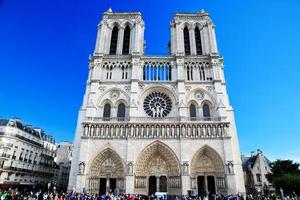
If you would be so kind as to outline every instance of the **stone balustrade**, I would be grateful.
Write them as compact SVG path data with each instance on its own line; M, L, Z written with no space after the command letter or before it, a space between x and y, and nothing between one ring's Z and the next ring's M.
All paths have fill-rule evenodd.
M114 139L141 138L177 138L219 138L228 137L228 132L229 122L206 121L190 121L190 123L183 122L167 121L131 121L133 120L127 121L124 118L124 121L114 121L114 123L110 123L113 121L87 121L85 120L82 124L84 130L83 133L82 138L91 138Z

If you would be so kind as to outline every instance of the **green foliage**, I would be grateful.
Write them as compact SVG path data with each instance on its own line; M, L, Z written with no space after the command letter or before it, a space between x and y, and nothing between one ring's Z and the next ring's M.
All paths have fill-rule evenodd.
M300 175L298 174L283 174L283 175L276 177L273 178L273 184L274 184L277 191L279 191L281 187L282 188L285 194L291 194L292 192L296 192L296 194L299 194L300 190Z
M266 175L266 176L269 181L272 182L278 193L281 187L282 188L285 194L289 194L293 192L294 191L299 194L300 192L300 170L299 168L300 164L299 164L295 162L295 163L291 160L277 160L272 163L271 164L271 172L273 172Z

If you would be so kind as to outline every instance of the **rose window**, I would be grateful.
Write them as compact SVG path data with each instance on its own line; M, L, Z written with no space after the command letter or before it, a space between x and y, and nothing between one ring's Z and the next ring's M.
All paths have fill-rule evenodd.
M158 118L167 116L170 112L172 108L172 102L170 98L165 94L161 92L153 92L150 94L145 98L143 106L146 113L151 117Z

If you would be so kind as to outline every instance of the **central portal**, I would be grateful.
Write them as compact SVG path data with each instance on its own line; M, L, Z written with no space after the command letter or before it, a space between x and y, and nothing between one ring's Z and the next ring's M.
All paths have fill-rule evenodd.
M156 194L154 193L157 192L166 192L168 191L167 178L166 176L162 176L158 177L154 176L150 176L149 178L148 189L148 195ZM157 187L158 186L160 187Z
M174 152L168 146L161 142L157 141L149 145L142 151L140 155L136 166L135 181L135 191L136 193L152 195L156 192L166 192L177 195L181 193L180 186L180 165L178 160Z

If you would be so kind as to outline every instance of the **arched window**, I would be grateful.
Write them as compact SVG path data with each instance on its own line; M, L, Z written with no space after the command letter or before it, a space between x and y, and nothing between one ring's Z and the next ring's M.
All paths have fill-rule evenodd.
M211 115L210 114L210 108L208 104L204 104L202 108L203 110L203 116L205 120L209 120Z
M186 55L190 55L190 44L189 35L189 31L187 27L185 27L183 33L184 31L184 47L185 53Z
M117 48L118 32L118 27L116 26L115 25L112 31L111 38L110 50L110 54L115 55L116 53Z
M110 120L111 114L111 105L108 103L107 102L104 106L103 115L103 120L108 121Z
M120 103L118 106L117 113L117 119L120 121L124 121L125 118L125 114L126 108L124 103Z
M202 49L201 38L200 31L198 27L196 27L195 32L196 47L197 55L202 55Z
M191 104L189 108L190 113L190 117L191 121L195 121L196 119L196 106L193 104Z
M123 46L122 54L126 55L129 54L129 50L130 38L130 27L128 26L127 25L124 31Z

